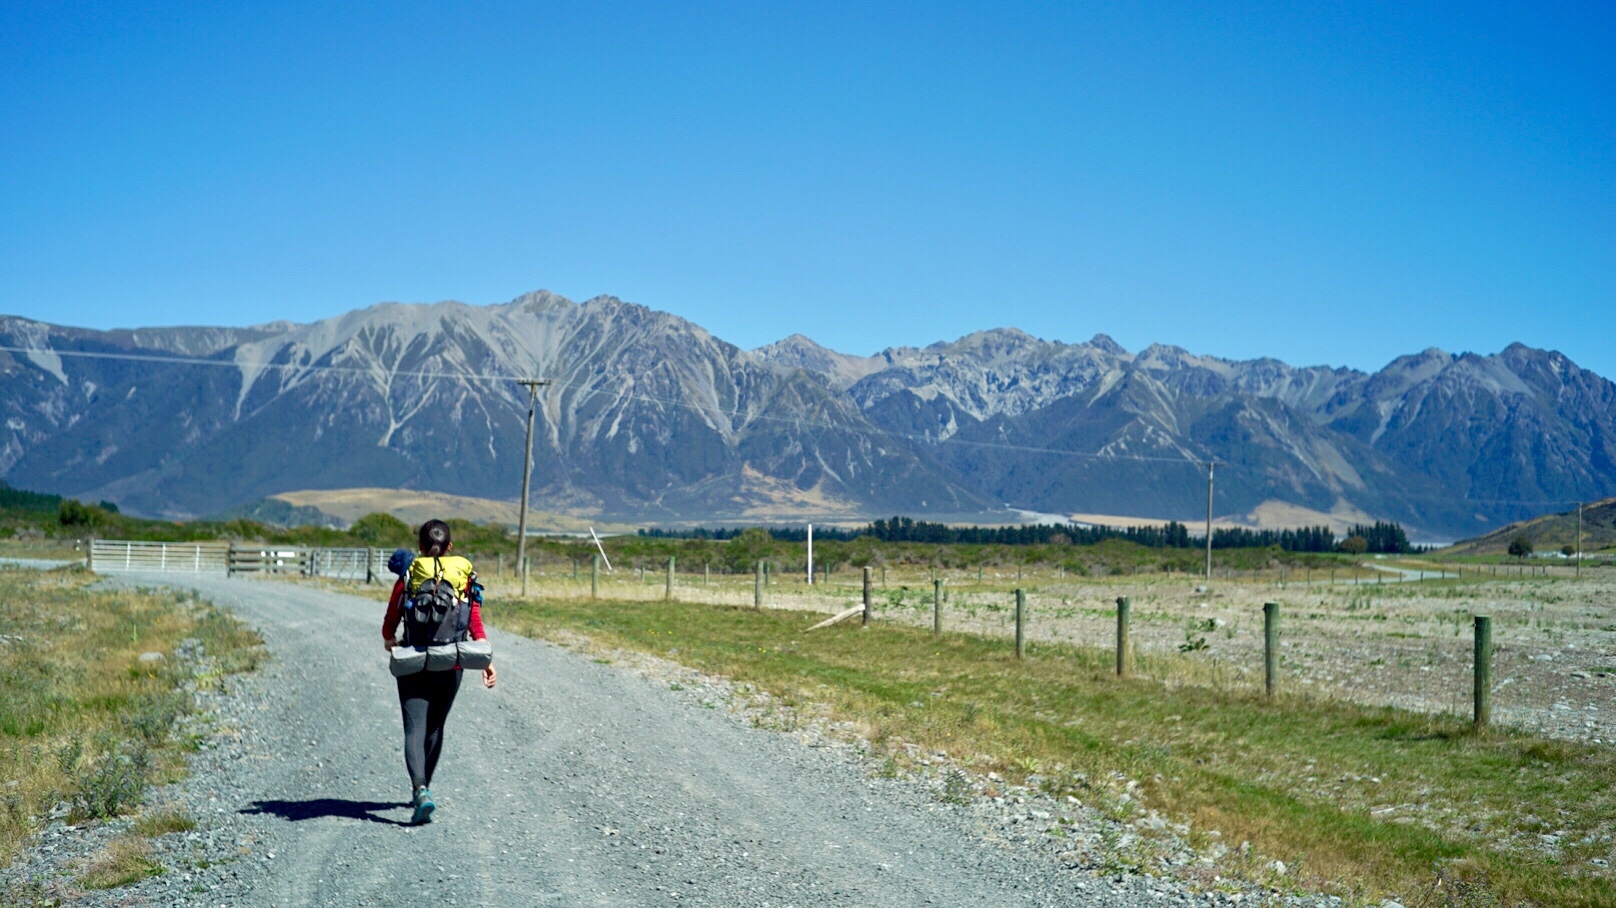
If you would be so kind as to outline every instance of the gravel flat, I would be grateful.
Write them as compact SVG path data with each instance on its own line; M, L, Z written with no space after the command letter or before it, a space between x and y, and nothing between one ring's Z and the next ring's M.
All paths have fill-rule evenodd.
M550 644L493 632L500 684L488 691L468 672L450 720L434 786L439 808L433 824L410 828L399 708L380 644L378 603L297 584L170 575L117 580L190 587L242 617L261 631L274 658L221 707L219 741L200 752L190 777L173 796L191 804L200 828L167 846L166 861L181 868L110 893L75 893L71 903L128 905L293 906L432 904L490 906L1150 905L1227 903L1223 895L1191 893L1167 882L1132 876L1100 877L1013 842L979 813L947 809L914 788L875 779L847 748L809 747L789 735L754 728L654 680Z

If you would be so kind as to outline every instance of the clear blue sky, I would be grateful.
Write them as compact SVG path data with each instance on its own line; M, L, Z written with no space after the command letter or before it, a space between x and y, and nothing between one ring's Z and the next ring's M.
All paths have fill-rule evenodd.
M1557 350L1616 379L1616 8L1608 3L808 3L81 3L15 0L0 10L0 312L89 327L308 321L384 300L498 302L544 287L579 300L604 292L681 315L746 348L798 332L855 354L1007 325L1068 342L1107 332L1131 350L1162 341L1203 353L1371 368L1429 346L1492 353L1514 340Z

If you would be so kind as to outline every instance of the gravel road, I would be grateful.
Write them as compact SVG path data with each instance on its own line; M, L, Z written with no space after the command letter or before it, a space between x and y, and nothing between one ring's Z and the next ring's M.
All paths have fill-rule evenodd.
M398 705L380 644L378 603L297 584L170 576L116 581L187 586L240 615L262 632L274 659L217 704L219 732L194 762L192 777L165 795L186 804L200 822L197 831L164 837L159 853L171 871L110 893L70 893L69 904L260 906L398 905L575 906L1224 905L1231 899L1140 875L1099 875L1023 845L980 812L950 808L915 786L875 779L849 748L809 747L790 735L757 729L659 682L551 644L493 633L501 683L489 691L468 674L448 724L443 757L433 787L440 808L430 826L410 827ZM58 822L11 872L24 874L50 851L88 848Z

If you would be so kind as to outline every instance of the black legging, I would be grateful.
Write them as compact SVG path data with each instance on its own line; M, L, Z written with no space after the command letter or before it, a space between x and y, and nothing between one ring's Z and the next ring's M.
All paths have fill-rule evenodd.
M396 678L403 719L405 763L414 788L429 786L441 751L444 726L458 690L462 672L457 670L443 671L425 671Z

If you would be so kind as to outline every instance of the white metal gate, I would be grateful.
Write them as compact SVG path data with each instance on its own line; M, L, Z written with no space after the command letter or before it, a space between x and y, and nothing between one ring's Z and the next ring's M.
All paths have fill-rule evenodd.
M89 568L99 572L142 571L200 573L226 573L230 544L226 542L154 542L96 539L91 541Z

